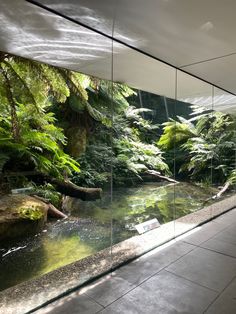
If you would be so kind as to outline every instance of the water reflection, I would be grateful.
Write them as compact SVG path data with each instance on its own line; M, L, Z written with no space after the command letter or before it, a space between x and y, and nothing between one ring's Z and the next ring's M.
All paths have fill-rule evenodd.
M67 205L71 211L69 219L55 222L48 223L44 232L33 237L19 242L11 246L3 248L2 244L1 255L2 257L0 269L0 289L5 289L26 280L37 277L65 265L84 258L110 246L110 205L112 207L113 215L113 242L114 244L138 234L134 225L156 217L162 225L173 220L173 202L175 194L176 218L184 216L201 208L209 195L209 189L197 187L193 185L185 183L180 183L175 185L175 192L172 184L155 183L151 182L137 187L123 188L118 188L114 189L114 197L112 205L110 201L109 193L105 194L102 200L91 202L84 202L77 199L72 199L68 200ZM9 253L9 250L14 246L15 249Z

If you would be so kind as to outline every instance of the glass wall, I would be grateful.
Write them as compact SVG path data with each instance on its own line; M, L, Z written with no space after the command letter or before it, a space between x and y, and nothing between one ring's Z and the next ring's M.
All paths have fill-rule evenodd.
M175 224L175 232L176 236L190 229L203 220L208 220L211 216L210 211L202 212L203 217L199 214L193 214L207 205L211 199L212 189L212 159L211 148L208 144L206 139L207 133L206 124L212 115L213 105L213 101L212 86L204 82L181 71L177 71L176 92L176 112L178 112L178 108L183 106L183 102L188 108L187 114L177 114L175 136L175 154L176 176L180 182L176 187L175 204L176 209L175 214L176 223ZM183 191L188 191L186 196Z
M56 219L48 216L47 222L39 219L35 205L20 206L15 213L27 225L31 219L38 226L31 234L15 233L14 237L6 232L0 234L1 254L0 288L3 290L25 281L39 277L64 266L60 274L62 282L60 293L79 285L120 265L183 233L233 207L236 178L235 117L236 100L232 95L172 67L84 28L68 22L66 30L72 45L65 51L55 43L54 49L60 51L56 65L67 65L67 69L49 66L52 62L46 58L45 63L26 62L7 53L4 54L4 66L1 62L1 100L0 135L6 154L0 155L1 167L1 192L5 186L9 190L1 198L2 204L8 204L9 198L31 200L36 194L36 199L46 204L50 203L66 215L66 219ZM9 89L13 97L14 103L9 102ZM72 275L68 281L68 271Z
M114 43L113 56L113 100L114 104L113 119L113 150L115 158L113 165L113 200L112 204L113 232L113 244L116 245L113 251L113 266L117 265L124 259L135 257L174 237L174 154L173 150L168 152L166 156L164 151L158 143L164 127L163 123L174 117L175 77L175 69L154 60L120 44ZM119 102L119 90L127 97L124 103ZM164 160L168 158L169 164ZM127 240L119 245L122 240ZM165 228L159 227L165 225ZM132 246L132 250L128 249Z
M1 144L0 161L1 166L0 193L1 208L0 251L2 259L0 265L0 291L28 280L36 278L77 261L81 262L79 270L62 289L68 289L106 271L111 268L111 197L112 193L111 188L112 177L111 173L112 149L112 62L112 41L83 27L64 21L64 35L60 39L60 44L53 42L53 48L47 56L54 53L53 49L58 51L56 64L69 64L68 69L60 68L5 53L1 53L0 96L1 101L0 114L0 140ZM12 207L12 214L9 214L9 202ZM56 214L55 207L64 214ZM41 213L42 209L48 211L48 215ZM72 41L62 43L66 38ZM68 55L68 47L72 53ZM73 54L76 48L77 54ZM66 219L60 219L65 215ZM49 208L46 204L51 204Z

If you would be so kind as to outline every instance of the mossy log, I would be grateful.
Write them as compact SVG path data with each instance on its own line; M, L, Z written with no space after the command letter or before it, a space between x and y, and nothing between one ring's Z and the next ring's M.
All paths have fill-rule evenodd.
M65 181L57 179L36 171L26 171L24 172L13 172L6 174L5 173L5 177L12 177L22 175L29 177L34 181L38 183L38 181L41 181L41 184L45 181L52 184L58 192L59 192L67 196L78 198L84 201L93 201L101 198L102 190L101 188L88 188L80 187L76 185L69 181ZM34 179L37 178L37 181Z
M48 177L47 176L46 181L50 182L55 188L57 191L67 196L78 198L84 201L93 201L101 198L102 190L103 189L97 188L88 188L80 187L76 185L69 181L62 181L58 179Z

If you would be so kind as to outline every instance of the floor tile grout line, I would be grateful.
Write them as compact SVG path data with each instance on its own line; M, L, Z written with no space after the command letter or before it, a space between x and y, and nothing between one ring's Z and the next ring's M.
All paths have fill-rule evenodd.
M97 301L96 300L92 298L93 300L103 307L104 308L100 310L96 313L98 313L115 302L123 297L138 287L140 287L140 285L144 283L148 280L155 276L159 273L164 270L168 272L165 268L169 267L171 265L176 262L183 257L187 255L191 252L197 248L200 248L205 249L200 246L186 241L181 241L193 246L193 248L189 251L167 265L161 268L156 272L150 276L149 276L142 281L140 282L139 282L136 286L134 282L135 287L132 288L126 292L106 306L105 307ZM217 232L217 233L205 241L202 242L201 244L202 244L211 239L217 235L221 232L222 232L230 226L231 224L227 226L226 226L221 230ZM208 289L213 291L214 292L218 293L218 292L212 289L198 284L183 277L179 276L180 277L191 282ZM212 222L217 222L213 220ZM215 253L219 253L220 254L219 252L215 252ZM178 238L179 237L175 238L178 239ZM170 273L174 274L171 272L170 272ZM133 284L130 282L129 282L129 283Z
M104 307L106 308L111 305L115 302L122 298L138 287L140 287L140 285L144 283L161 272L162 271L166 269L164 268L169 266L180 259L181 258L189 253L195 249L195 247L193 248L189 251L167 265L163 267L153 274L142 281L137 285L126 292L106 306ZM97 312L98 313L104 309L102 309ZM131 284L133 283L126 281ZM194 246L193 244L192 246ZM135 283L134 284L135 286Z
M167 272L173 275L175 275L175 276L190 282L201 287L209 290L218 294L221 293L221 292L208 287L198 283L185 277L175 273L169 270L165 269L163 269Z
M202 313L202 314L206 313L206 312L217 300L230 285L236 278L236 277L235 275L232 279L226 286L216 297L207 307Z
M84 295L89 298L93 301L99 305L103 307L104 308L100 310L102 310L106 307L105 306L101 304L91 296L90 295L89 296L86 292L80 295Z
M213 249L208 248L201 246L205 243L210 240L215 240L213 239L221 233L222 232L226 230L224 229L220 231L208 239L204 241L199 244L194 244L190 242L187 241L187 238L186 240L182 240L183 242L194 245L198 248L200 248L208 250L222 255L230 257L235 259L236 257L231 255L216 251ZM226 241L223 241L219 239L215 239L218 240L219 240L219 241L227 243ZM230 244L233 245L235 244Z
M214 292L219 293L218 292L210 288L200 285L199 284L195 282L173 273L172 272L165 269L183 257L187 255L197 248L205 249L223 255L228 256L228 255L215 251L202 247L200 245L215 237L215 236L229 228L234 222L226 226L221 230L219 231L214 235L205 241L204 241L199 245L194 244L186 241L184 240L179 240L183 243L189 244L194 247L191 250L184 254L180 256L175 260L165 266L161 268L156 272L142 281L137 285L129 290L121 296L106 306L105 306L101 304L95 299L86 293L83 293L89 298L103 308L95 313L98 313L106 308L132 291L144 283L148 280L155 276L159 273L164 270L179 277L210 290ZM213 220L211 221L215 223L224 224L223 223ZM178 242L178 237L175 238ZM171 245L173 246L177 243L173 244ZM235 257L229 256L230 257L234 258Z
M214 300L216 300L227 287L228 285L220 292L195 282L167 270L166 268L173 264L196 249L199 248L209 250L193 243L189 243L184 241L182 241L193 246L193 248L189 251L167 265L163 267L153 274L142 281L137 285L126 292L119 297L117 299L110 303L106 306L105 307L99 303L94 299L97 303L103 307L104 308L99 310L95 313L99 313L102 311L106 308L110 306L114 303L122 298L134 290L138 287L139 287L144 283L153 277L157 275L162 271L165 271L185 280L186 280L199 286L209 290L218 294ZM217 235L222 232L230 226L227 226L221 230L211 237L205 241L203 241L200 245L215 237ZM220 254L222 253L217 252L213 251L216 253ZM205 309L207 310L210 305ZM225 255L226 254L221 254L223 255Z
M229 226L228 226L226 227L221 230L217 232L212 236L206 240L202 242L199 244L194 244L190 242L187 241L187 238L186 240L182 240L182 241L187 243L190 244L194 245L198 247L200 247L198 246L208 241L209 240L210 240L216 236L217 235L226 230ZM201 233L201 230L197 231L200 233ZM205 227L207 228L207 224Z
M200 246L198 247L204 249L205 249L212 252L217 253L221 255L226 256L231 258L236 259L236 256L234 256L224 253L217 251L213 249L208 248Z
M230 257L234 259L236 259L236 257L231 255L227 254L217 251L216 251L213 249L212 249L205 247L201 246L201 244L199 245L195 245L197 249L198 248L199 248L207 250L212 252L217 253L224 256ZM203 244L209 240L202 242ZM184 242L190 244L192 243L186 242ZM210 240L213 238L208 239Z
M191 252L196 249L195 245L190 244L193 246L194 246L191 250L186 253L185 253L177 258L177 259L171 262L165 266L162 267L156 272L145 279L138 284L137 287L144 283L148 280L155 276L162 271L167 267L168 267L179 260L180 259L185 256Z
M149 276L142 281L137 285L126 292L106 306L105 307L105 308L109 306L123 297L138 287L140 287L140 285L144 283L150 279L155 276L159 273L164 270L175 275L175 274L165 269L183 257L187 255L194 250L198 248L203 248L198 245L186 242L186 243L192 245L193 247L191 250L177 258L177 259L171 262L165 266L161 268L156 272L150 276ZM203 287L207 289L211 290L214 292L219 293L219 292L210 288L199 284L195 282L185 278L177 275L179 277L189 281L193 283ZM212 237L224 230L226 229L224 228L213 236ZM104 309L104 307L102 304L103 308L97 312L98 313ZM203 243L207 241L212 238L209 238L209 239L201 243ZM94 299L100 306L101 304L99 303ZM186 241L183 241L181 242L185 242ZM174 245L173 243L172 245ZM217 251L216 253L218 253ZM134 284L135 286L135 283Z

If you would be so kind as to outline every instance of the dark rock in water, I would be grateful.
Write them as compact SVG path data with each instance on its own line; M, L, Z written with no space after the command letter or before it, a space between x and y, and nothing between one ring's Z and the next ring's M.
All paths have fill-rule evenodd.
M0 198L0 241L4 240L13 239L20 237L24 237L30 235L35 234L42 230L45 223L47 219L47 207L49 206L41 201L27 195L7 195Z

